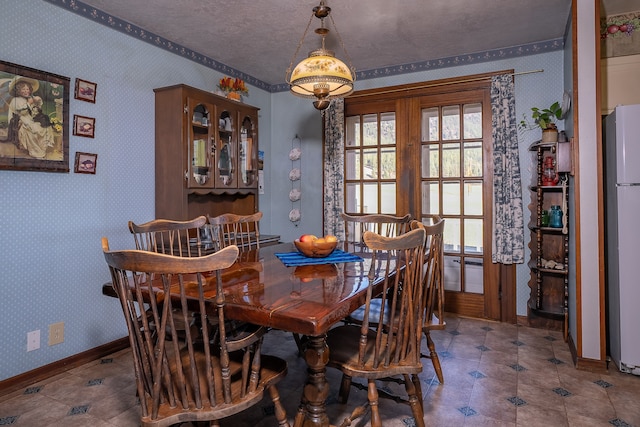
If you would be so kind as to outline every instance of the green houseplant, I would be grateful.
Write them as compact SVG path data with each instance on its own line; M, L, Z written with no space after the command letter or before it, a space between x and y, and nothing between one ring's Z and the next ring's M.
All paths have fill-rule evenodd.
M528 120L525 115L521 121L519 126L521 130L530 130L540 128L543 133L542 141L546 142L552 142L557 141L558 132L556 122L562 118L562 109L559 102L554 102L550 107L546 108L531 107L531 117L533 123Z

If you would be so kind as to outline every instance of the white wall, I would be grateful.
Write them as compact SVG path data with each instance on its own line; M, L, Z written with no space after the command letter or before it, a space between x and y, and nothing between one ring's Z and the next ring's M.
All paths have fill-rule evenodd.
M580 308L581 316L577 318L577 336L581 345L578 349L578 356L587 359L604 360L602 343L605 332L601 330L601 325L604 296L601 287L600 272L600 231L598 213L598 199L602 200L602 194L598 191L599 177L598 173L600 160L598 154L600 112L597 108L596 67L598 66L595 44L600 42L593 36L598 33L595 23L596 3L592 0L574 1L577 13L577 65L579 73L575 114L578 115L579 130L577 143L579 147L578 169L576 173L578 205L576 209L580 212L579 247L581 258L578 273L580 277L578 285L580 295L576 303Z
M602 59L601 67L602 89L602 100L601 113L605 115L611 113L617 105L623 105L640 104L640 55L630 55L628 56L612 57Z

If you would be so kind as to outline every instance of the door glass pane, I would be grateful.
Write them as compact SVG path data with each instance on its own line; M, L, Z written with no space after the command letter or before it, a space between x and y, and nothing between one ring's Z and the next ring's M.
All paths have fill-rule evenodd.
M458 105L450 106L443 107L442 112L442 140L459 140L461 135L460 130L460 109Z
M422 214L428 214L437 215L440 213L439 194L439 182L422 182Z
M444 256L444 286L445 290L452 291L461 291L460 258L455 256Z
M395 112L389 112L387 113L382 113L380 116L380 126L381 130L380 135L380 145L395 145L396 141L396 127Z
M483 171L482 164L482 141L476 142L469 142L464 144L464 177L478 177L482 176Z
M396 211L396 186L395 182L386 182L381 184L381 206L380 213L386 214L395 215Z
M345 167L346 179L351 180L355 180L360 179L360 150L347 150L345 154Z
M461 163L460 152L460 143L448 143L446 144L442 144L442 177L460 177L460 167Z
M346 202L345 210L348 212L360 213L360 184L356 183L347 183L346 186L345 196Z
M378 131L377 114L372 114L363 116L363 145L378 145Z
M465 181L464 186L464 215L483 215L483 206L482 181Z
M360 116L352 116L346 118L345 133L345 142L347 147L354 146L360 146Z
M448 215L460 215L461 211L460 206L460 181L447 181L443 183L443 204L442 208L443 214Z
M424 178L435 178L439 177L439 146L435 144L422 145L422 166L421 164L422 176Z
M477 104L467 104L463 106L464 112L463 118L464 124L464 139L481 138L482 136L482 104Z
M422 120L421 124L422 134L422 142L431 141L439 141L439 121L438 123L439 112L437 107L433 108L425 109L422 110Z
M378 179L378 153L377 149L364 149L363 152L363 160L364 164L363 173L364 174L363 179Z
M464 219L464 237L465 253L470 254L483 254L483 219Z
M395 179L396 175L396 151L395 147L385 147L381 148L381 179Z
M484 294L483 283L483 258L475 258L465 257L465 286L464 288L465 292L475 293L480 294Z
M362 213L378 213L378 183L364 183L363 186L363 202Z
M456 218L445 218L445 226L443 238L444 248L444 252L451 252L460 253L461 251L460 220Z

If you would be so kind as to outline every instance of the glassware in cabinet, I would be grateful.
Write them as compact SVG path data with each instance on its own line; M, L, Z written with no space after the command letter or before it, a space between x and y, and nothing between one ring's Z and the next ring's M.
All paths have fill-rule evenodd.
M218 188L237 188L237 180L235 179L236 171L236 131L235 114L227 110L221 110L218 116L217 151L217 165L216 183Z
M253 119L249 116L245 116L242 121L240 131L240 140L238 149L239 171L240 175L239 188L257 188L257 132L256 132Z
M189 123L188 125L189 157L190 163L187 171L188 186L191 188L212 188L216 185L213 179L213 167L215 152L212 142L212 136L210 122L213 110L213 106L209 104L199 102L189 97L186 108Z

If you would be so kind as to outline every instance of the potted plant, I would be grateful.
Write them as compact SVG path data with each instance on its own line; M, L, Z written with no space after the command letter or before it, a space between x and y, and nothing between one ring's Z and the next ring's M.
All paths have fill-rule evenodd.
M554 102L550 107L541 109L537 107L531 107L531 117L533 123L529 122L525 116L519 126L521 130L529 130L539 128L542 130L542 142L556 142L558 138L558 131L556 121L561 119L562 115L562 109L559 102Z

